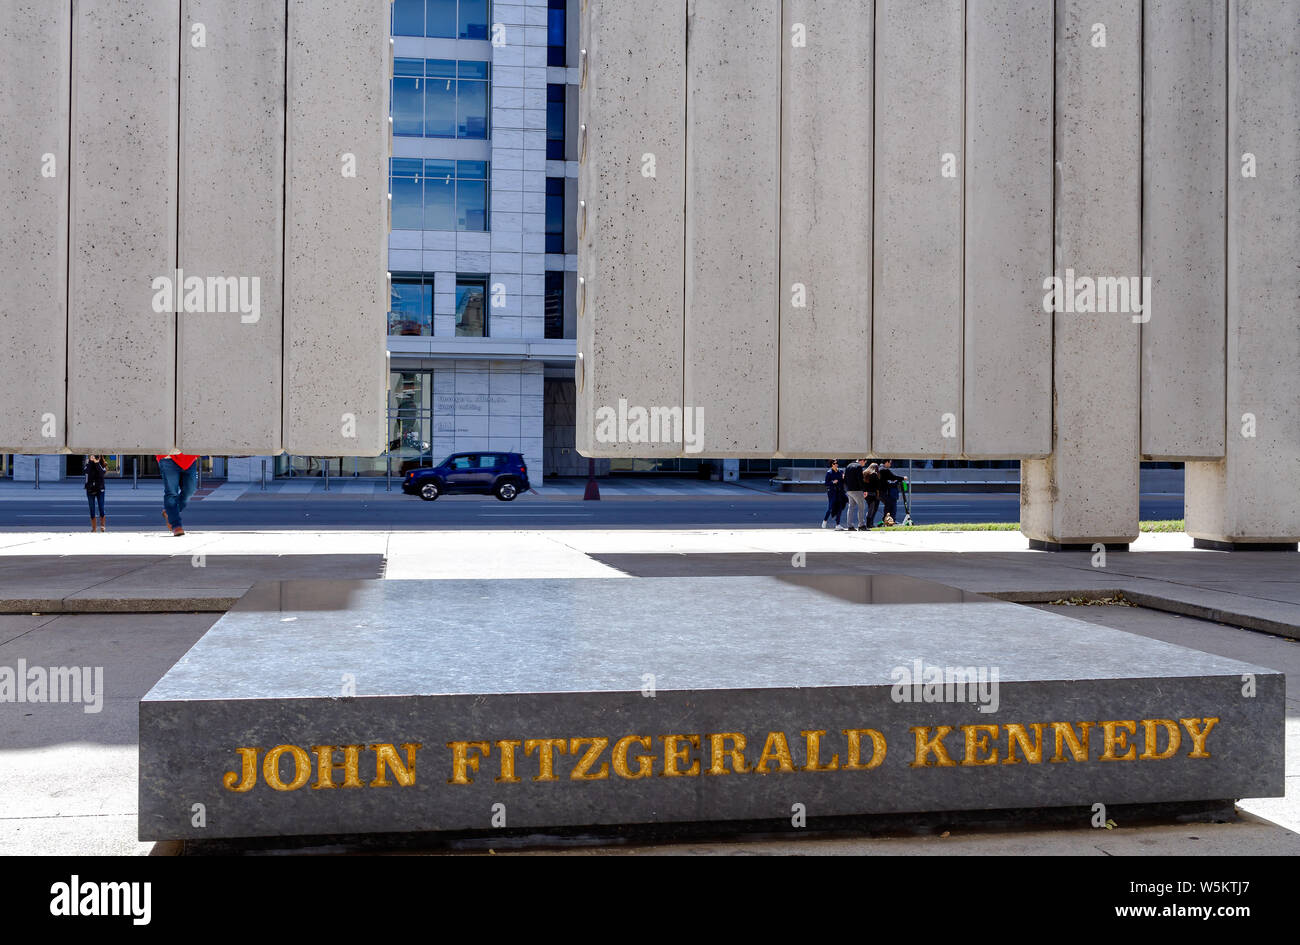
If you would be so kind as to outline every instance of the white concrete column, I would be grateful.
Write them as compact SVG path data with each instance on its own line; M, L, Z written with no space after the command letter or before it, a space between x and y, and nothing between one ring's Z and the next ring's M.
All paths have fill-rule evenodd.
M1141 327L1142 457L1165 460L1220 459L1224 451L1226 88L1227 5L1221 0L1146 0L1144 10L1143 273L1150 278L1152 302L1149 318Z
M1065 281L1071 269L1079 277L1127 280L1140 275L1141 229L1141 0L1057 0L1056 11L1055 255L1057 276ZM1021 529L1034 546L1052 548L1101 542L1126 545L1138 536L1139 410L1139 326L1130 312L1060 311L1053 316L1055 419L1052 457L1022 461ZM1079 307L1087 307L1086 294L1080 289Z
M290 454L377 456L385 447L386 331L387 170L391 139L387 120L390 4L385 0L290 0L287 17L287 93L283 427L283 447Z
M963 453L972 458L1017 458L1048 455L1052 445L1052 317L1042 307L1043 279L1052 274L1052 174L1054 6L1052 0L967 0L965 107L964 307L963 316L964 366L962 433Z
M205 290L204 311L183 313L177 319L177 441L187 453L236 454L279 449L280 427L284 177L284 127L285 9L261 0L184 0L182 7L179 236L179 261L187 279L200 279L219 291Z
M579 246L576 331L578 358L575 370L578 410L576 446L583 456L674 456L681 452L681 443L623 443L606 428L596 429L596 413L602 409L617 411L621 400L630 407L677 406L682 404L685 190L686 0L664 0L647 5L588 3L582 15L579 116L579 209L576 216Z
M873 454L883 456L954 457L961 453L962 397L962 252L964 3L960 0L878 0L876 36L874 263L871 442ZM853 396L852 379L846 379L845 396Z
M1300 246L1300 20L1296 4L1262 0L1231 0L1228 7L1227 290L1226 458L1213 462L1191 462L1186 466L1186 529L1200 547L1257 547L1268 544L1294 548L1300 534L1300 317L1297 313L1300 285L1296 248Z
M770 454L777 450L779 226L781 71L783 41L781 0L693 0L687 53L686 222L685 334L683 400L686 409L703 411L703 452L710 456Z
M68 223L71 2L28 1L0 4L0 60L4 62L5 106L0 109L0 252L0 412L0 446L5 451L45 452L63 449L66 441L67 239Z
M175 0L80 0L74 5L70 244L67 365L68 381L68 445L76 452L132 450L165 454L175 446L175 294L180 6ZM154 279L167 279L164 289L155 288Z
M780 356L778 447L782 456L860 455L869 450L871 409L871 238L874 38L874 5L856 0L785 0L782 38Z

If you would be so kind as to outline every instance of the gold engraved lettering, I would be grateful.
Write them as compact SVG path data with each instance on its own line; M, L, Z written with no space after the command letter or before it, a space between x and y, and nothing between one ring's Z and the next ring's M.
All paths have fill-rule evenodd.
M370 787L387 787L392 785L385 774L386 770L393 775L399 785L404 787L414 785L416 780L416 761L415 752L423 747L422 743L402 743L400 747L406 752L406 763L403 763L394 745L390 743L370 744L370 749L376 753L376 778L370 782Z
M1212 756L1205 749L1205 742L1210 732L1220 720L1218 717L1200 719L1190 718L1180 718L1180 722L1187 730L1193 741L1193 750L1188 754L1188 758L1208 758ZM1199 723L1205 723L1203 730L1199 727Z
M1074 761L1089 761L1089 735L1093 722L1081 722L1082 732L1081 738L1076 737L1072 724L1067 722L1052 722L1055 744L1055 751L1051 760L1052 764L1067 761L1062 750L1068 745Z
M1136 759L1136 748L1128 742L1128 735L1136 733L1137 723L1129 719L1127 721L1102 721L1100 725L1103 733L1103 751L1099 761L1131 761Z
M567 740L563 738L547 738L545 739L528 739L524 741L525 756L531 756L533 752L537 750L539 761L539 774L532 779L536 782L548 782L557 780L554 770L555 751L568 754L568 747Z
M583 744L590 743L591 746L576 763L570 774L571 780L603 780L609 777L608 763L602 763L599 769L593 774L589 772L596 760L608 745L608 738L572 738L570 742L570 754L576 755Z
M882 733L873 729L863 729L859 730L843 730L848 739L848 744L846 760L843 770L869 770L882 764L886 756L886 742ZM868 736L872 743L872 757L866 764L861 764L861 739L863 735Z
M679 770L679 763L688 760L691 747L698 750L700 746L700 737L697 733L689 735L668 735L660 737L664 744L664 752L662 776L672 777L687 776L699 776L701 763L697 760L691 763L690 767L685 771ZM689 742L688 746L677 747L680 741Z
M727 759L731 760L733 770L737 773L745 773L749 771L744 756L746 741L744 734L732 732L709 734L710 748L710 775L722 775L729 774L726 765ZM732 741L734 747L728 750L725 745L728 740Z
M998 738L999 726L992 724L961 725L965 738L965 753L961 765L966 766L982 766L998 764L999 753L997 747L990 748L993 739ZM986 757L980 758L980 752L990 752Z
M353 788L360 788L364 786L359 778L359 753L363 746L358 744L341 746L323 745L311 746L311 750L317 754L317 779L312 789ZM344 759L341 767L344 773L344 780L340 786L333 781L333 772L339 767L333 762L334 752L341 748L344 754Z
M810 771L830 771L837 770L839 766L839 754L833 754L828 765L824 767L820 766L820 739L827 734L825 730L807 730L800 733L806 739L806 763L803 770Z
M949 726L938 726L934 729L935 735L930 737L930 727L914 727L910 729L915 734L915 759L908 765L912 767L938 766L942 767L957 766L947 753L943 740L953 729ZM932 766L929 758L932 753L936 758Z
M257 779L257 759L260 749L255 747L242 747L235 750L241 756L241 770L239 775L232 771L226 772L223 776L223 786L230 791L241 793L251 790Z
M1021 762L1016 756L1016 746L1019 745L1027 762L1031 764L1040 764L1042 759L1042 723L1031 723L1030 727L1034 732L1034 739L1031 744L1025 726L1013 723L1005 726L1007 737L1007 753L1002 764L1017 764Z
M786 773L794 773L794 768L785 732L776 731L768 733L761 755L754 769L755 773L766 774L768 765L773 764L777 765L779 771Z
M515 752L522 742L518 740L500 740L495 743L500 750L500 775L494 779L499 783L517 783L521 780L515 775Z
M628 752L632 744L640 744L643 748L648 750L652 748L652 740L650 736L629 735L618 740L614 746L612 762L614 772L625 779L636 779L650 777L653 773L654 755L640 754L636 756L637 768L635 772L630 771L628 767Z
M297 745L281 745L270 750L263 761L263 778L269 786L278 791L290 791L300 789L311 777L311 759L307 752ZM292 780L287 783L281 780L279 770L280 758L288 752L294 760L294 774Z
M1181 732L1177 723L1168 719L1147 719L1142 721L1144 732L1144 752L1139 756L1139 760L1162 760L1172 757L1177 751L1181 744ZM1158 726L1162 726L1167 734L1167 749L1163 752L1158 752Z

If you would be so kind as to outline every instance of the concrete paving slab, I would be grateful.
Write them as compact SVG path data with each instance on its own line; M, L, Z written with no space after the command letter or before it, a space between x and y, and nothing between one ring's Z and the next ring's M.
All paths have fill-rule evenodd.
M56 616L30 612L26 614L8 615L0 615L0 645L11 641L58 618Z

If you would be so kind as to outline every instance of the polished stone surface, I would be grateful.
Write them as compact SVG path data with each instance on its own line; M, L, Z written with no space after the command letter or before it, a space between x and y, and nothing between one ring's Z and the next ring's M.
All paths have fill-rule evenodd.
M801 803L809 816L1204 800L1281 794L1283 767L1283 676L1278 672L897 575L791 575L786 576L505 581L293 581L259 584L170 670L141 701L140 837L152 839L489 828L495 804L504 804L507 827L786 817ZM1136 754L1144 751L1145 720L1218 719L1206 739L1209 757L1190 759L1191 729L1182 729L1179 749L1166 759L1105 762L1104 720L1134 721ZM948 702L898 700L894 683L915 664L974 668L998 687ZM807 731L822 731L821 765L848 764L848 729L877 729L886 744L882 764L858 770L809 770ZM360 788L320 791L316 745L359 745ZM263 759L275 746L301 746L305 781L291 791L267 787ZM415 784L375 787L378 744L390 744L405 764L404 744L418 744ZM742 733L746 769L767 758L765 777L709 774L732 742L711 745L715 733ZM1041 763L1007 763L1008 725L1044 724ZM1092 723L1087 761L1053 748L1053 722ZM918 727L940 727L951 765L914 766ZM238 748L257 748L256 783L247 793L227 789L242 782ZM965 765L967 737L991 736L971 761L1000 752L999 764ZM473 763L457 774L454 742L485 742L465 754ZM599 746L591 771L605 777L585 781L578 761ZM630 745L621 769L614 754L619 738L645 736ZM294 750L280 757L280 777L292 784ZM334 784L343 783L345 751L334 750ZM194 803L204 804L205 827L192 827ZM1254 675L1254 696L1242 695L1244 673ZM862 765L872 756L870 736L863 736ZM673 777L670 746L684 752ZM539 761L552 751L553 776ZM1163 752L1169 730L1156 725ZM526 742L559 738L551 748Z

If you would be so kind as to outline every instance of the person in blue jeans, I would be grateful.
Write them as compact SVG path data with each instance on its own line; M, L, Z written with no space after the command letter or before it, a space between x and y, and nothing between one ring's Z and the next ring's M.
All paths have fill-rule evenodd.
M167 526L175 536L183 536L182 514L197 486L198 464L199 456L186 454L156 455L164 487L164 504L163 517Z
M106 531L106 518L104 508L106 463L98 454L91 454L87 460L85 466L85 490L88 498L92 532L99 531Z

